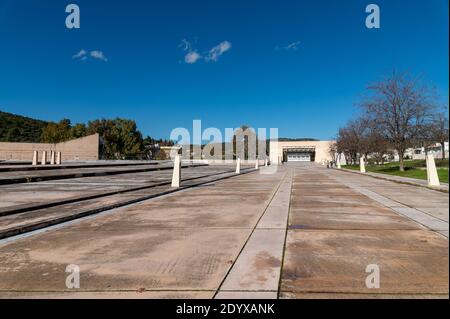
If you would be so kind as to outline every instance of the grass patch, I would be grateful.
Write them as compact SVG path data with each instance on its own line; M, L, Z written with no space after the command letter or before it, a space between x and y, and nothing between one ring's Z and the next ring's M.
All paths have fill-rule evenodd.
M371 172L392 175L411 178L419 179L423 180L427 180L426 164L425 160L406 160L404 163L405 167L405 171L403 172L400 171L398 162L394 162L388 163L384 165L366 165L366 171ZM437 159L436 164L439 178L442 183L449 183L449 163L448 159L444 160ZM348 165L342 167L355 170L359 170L359 165Z

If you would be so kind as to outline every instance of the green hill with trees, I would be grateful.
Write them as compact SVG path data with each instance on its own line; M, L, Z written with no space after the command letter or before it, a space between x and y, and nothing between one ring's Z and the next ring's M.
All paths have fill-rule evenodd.
M41 141L41 136L43 129L50 123L45 121L39 120L0 111L0 142L32 142L37 143Z

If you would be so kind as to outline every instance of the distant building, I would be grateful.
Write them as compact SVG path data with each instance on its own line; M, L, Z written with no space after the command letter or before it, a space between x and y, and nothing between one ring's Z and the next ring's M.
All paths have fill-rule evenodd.
M278 141L270 141L270 160L272 163L287 162L312 162L321 163L334 160L330 150L335 141L304 140L280 140Z
M442 154L442 149L441 144L437 143L432 146L425 149L425 147L419 147L406 149L405 156L407 156L411 159L425 159L426 154L433 154L436 159L439 159L443 157ZM449 143L445 141L444 146L445 158L449 158ZM398 160L398 155L396 155L394 159Z

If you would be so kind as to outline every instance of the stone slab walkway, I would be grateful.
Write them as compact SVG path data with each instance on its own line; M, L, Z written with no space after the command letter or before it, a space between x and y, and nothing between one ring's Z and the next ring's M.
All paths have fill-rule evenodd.
M112 210L12 240L0 242L0 298L252 298L448 298L449 283L448 210L448 194L428 189L325 168L320 165L282 165L272 175L254 172ZM80 289L66 288L66 268L70 263L80 266ZM379 289L366 286L367 266L378 266L380 283ZM83 179L79 179L79 187L83 187Z
M408 205L415 207L419 206L448 207L448 195L440 192L374 179L369 177L314 166L295 168L289 224L281 285L281 298L448 298L448 239L434 229L426 227L413 218L406 217L395 208ZM379 270L380 288L371 288L366 285L367 267L375 264ZM389 195L390 199L378 193ZM395 205L390 207L391 201Z

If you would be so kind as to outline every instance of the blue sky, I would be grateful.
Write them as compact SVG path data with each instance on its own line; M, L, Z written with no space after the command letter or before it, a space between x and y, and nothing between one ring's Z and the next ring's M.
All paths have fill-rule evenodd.
M333 137L337 129L355 114L359 97L369 83L380 79L394 70L409 71L435 86L442 102L448 104L448 0L413 1L399 0L380 1L340 0L277 1L251 0L163 0L158 1L126 0L72 0L81 8L81 29L70 30L65 27L65 8L69 1L41 0L0 0L0 110L53 121L69 117L74 123L99 118L127 117L136 120L139 128L145 135L167 138L175 127L191 128L193 119L202 119L202 127L236 127L244 123L256 127L278 127L280 137L311 137L326 139ZM381 10L381 29L365 28L365 7L370 3L377 3ZM73 57L83 49L87 53L80 58Z

